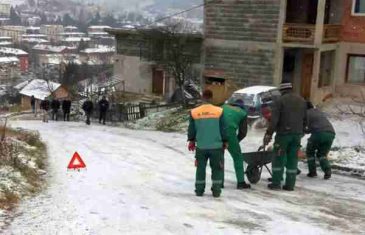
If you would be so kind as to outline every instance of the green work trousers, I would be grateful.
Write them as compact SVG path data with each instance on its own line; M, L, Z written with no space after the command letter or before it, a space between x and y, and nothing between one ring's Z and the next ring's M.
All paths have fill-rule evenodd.
M310 173L316 173L316 158L319 159L321 169L325 172L331 170L331 167L329 162L327 156L332 146L335 136L335 134L330 132L318 132L320 133L316 133L312 134L308 141L306 152L307 156L308 168Z
M228 150L230 154L233 159L235 172L237 181L237 183L241 183L244 182L244 173L243 156L242 152L237 136L236 132L232 133L228 133ZM223 173L223 183L224 181L224 171Z
M222 181L224 168L224 150L222 149L205 150L197 149L196 152L196 160L197 168L196 172L195 191L197 194L201 194L205 192L206 178L206 168L208 160L209 160L210 165L212 173L211 175L212 183L212 190L214 194L221 194Z
M298 159L297 154L300 147L301 139L302 135L298 134L286 134L280 135L276 135L275 141L274 148L276 155L273 160L272 165L272 171L273 175L272 184L281 186L281 181L283 178L284 170L284 166L286 169L286 180L285 184L288 188L293 189L295 185L297 172Z

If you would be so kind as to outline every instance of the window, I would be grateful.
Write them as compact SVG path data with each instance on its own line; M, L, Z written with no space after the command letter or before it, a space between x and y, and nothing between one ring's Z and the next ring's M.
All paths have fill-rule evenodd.
M332 83L333 70L334 58L335 54L333 51L329 51L327 52L323 52L321 55L321 65L320 70L318 87L320 88L330 86Z
M353 15L361 15L365 16L365 0L353 0Z
M350 83L365 83L365 55L349 55L348 59L347 70L347 82Z

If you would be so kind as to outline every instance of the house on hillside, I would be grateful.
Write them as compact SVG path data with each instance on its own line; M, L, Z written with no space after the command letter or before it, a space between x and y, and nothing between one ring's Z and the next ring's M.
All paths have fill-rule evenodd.
M169 75L165 67L161 62L166 54L166 40L153 32L151 29L142 29L138 30L130 29L106 29L107 33L114 35L116 39L116 52L114 66L114 76L125 81L123 83L125 91L142 94L163 96L167 99L171 98L176 89L175 83L175 79ZM188 53L191 57L193 61L193 67L190 72L199 78L201 69L201 51L203 40L202 35L198 33L194 34L179 34L186 44L184 53Z
M204 80L218 80L224 82L228 80L235 82L238 86L243 87L254 85L278 85L281 81L293 82L296 92L316 103L321 103L334 94L360 96L360 91L365 88L365 23L365 0L263 0L261 1L214 1L206 3L204 13L205 33L204 50L205 66L203 74Z
M70 95L68 91L65 87L58 83L43 80L39 79L34 79L22 88L20 92L21 96L21 106L22 110L27 110L31 109L31 97L34 96L36 100L36 106L39 107L41 101L52 97L61 100L69 97L69 95Z
M20 71L23 72L27 72L29 68L29 57L28 53L20 49L7 47L0 47L0 55L11 56L17 57L19 59Z

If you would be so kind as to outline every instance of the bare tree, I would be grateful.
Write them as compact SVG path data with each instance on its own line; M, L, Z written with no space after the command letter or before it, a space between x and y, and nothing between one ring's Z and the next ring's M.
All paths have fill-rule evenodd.
M158 64L162 65L168 74L175 79L175 83L181 93L183 104L186 104L185 99L184 88L185 82L192 78L193 74L193 65L196 63L200 63L200 59L202 42L202 35L198 33L194 33L190 24L180 21L172 21L167 23L165 27L159 27L147 32L149 34L152 51L152 60L156 61Z

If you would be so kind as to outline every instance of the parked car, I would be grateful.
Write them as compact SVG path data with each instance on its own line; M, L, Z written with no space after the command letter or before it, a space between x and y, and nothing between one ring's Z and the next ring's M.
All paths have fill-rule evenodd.
M280 96L281 94L278 88L269 86L251 86L253 87L248 87L234 92L230 98L225 102L228 103L233 102L236 100L241 99L244 101L246 110L248 111L248 118L254 119L262 117L263 109L269 109L274 99Z

